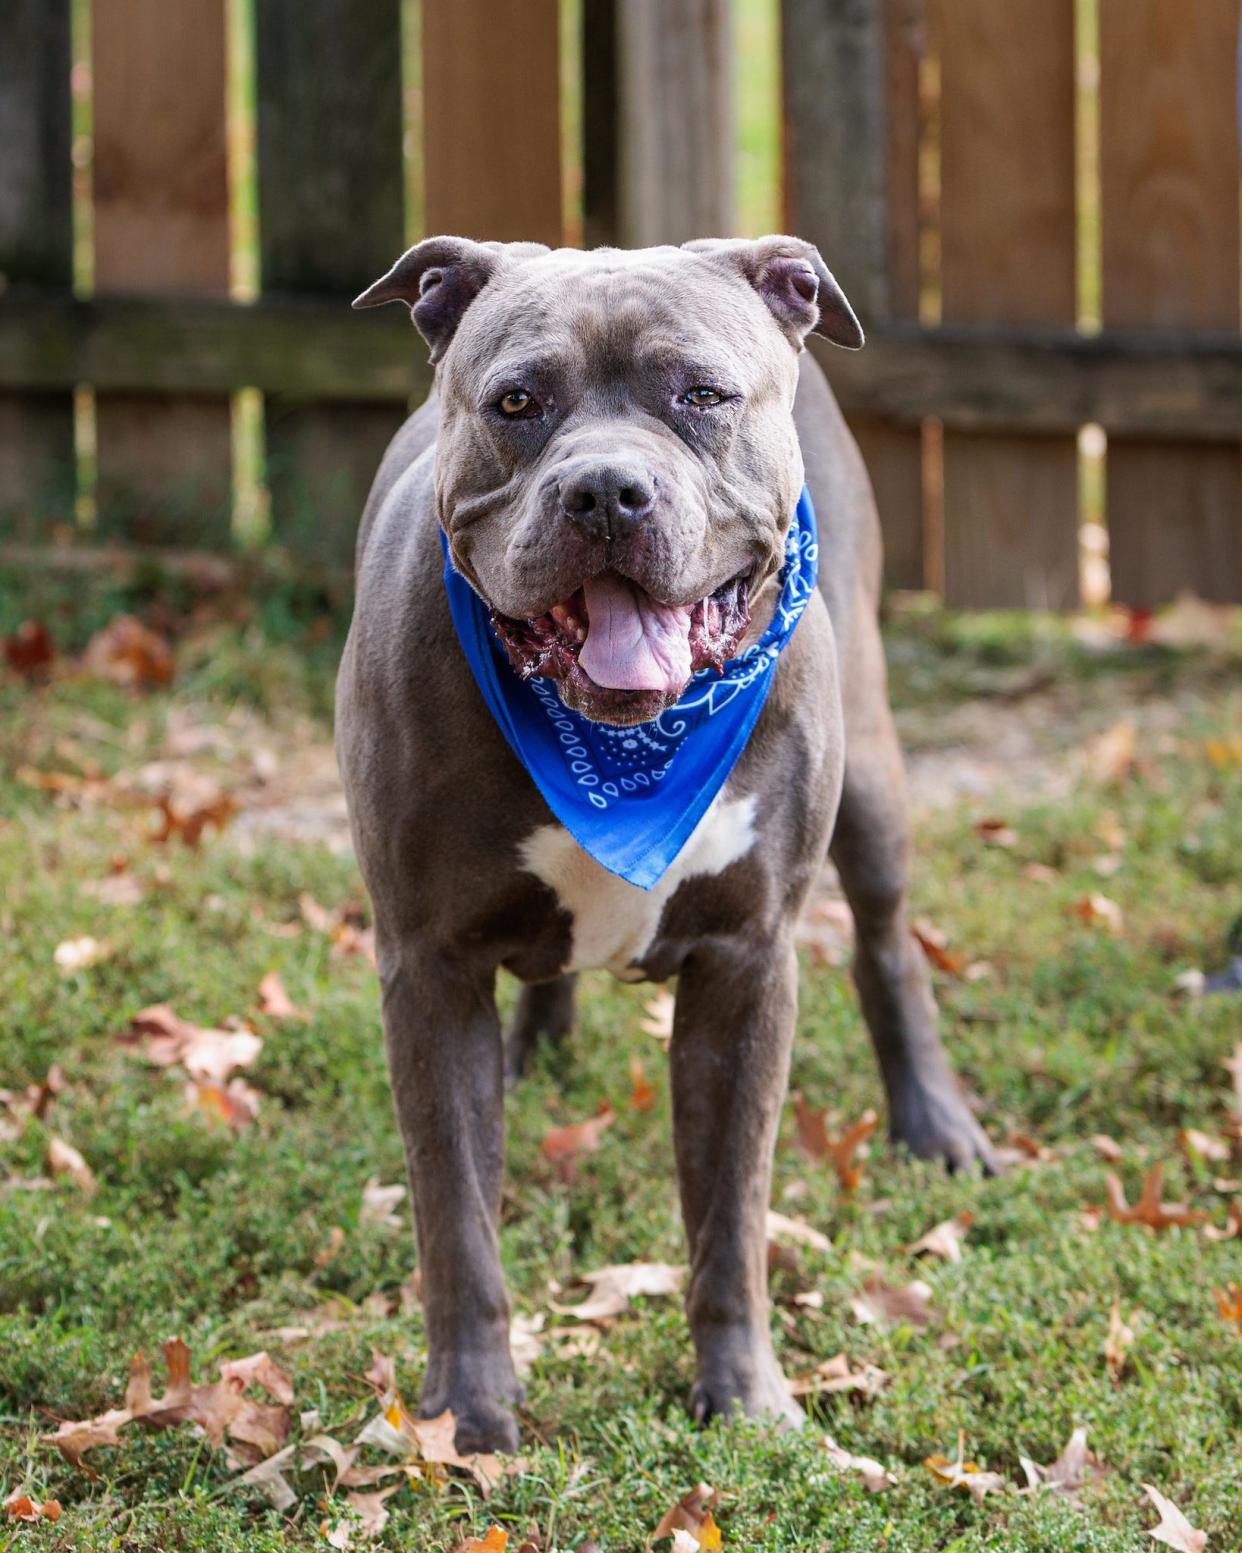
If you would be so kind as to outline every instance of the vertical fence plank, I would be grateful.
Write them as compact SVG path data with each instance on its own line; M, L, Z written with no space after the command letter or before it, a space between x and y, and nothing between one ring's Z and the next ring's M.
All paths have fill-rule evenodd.
M1239 326L1239 174L1234 92L1239 14L1237 0L1101 0L1101 137L1102 315L1105 326L1167 327L1235 331ZM1237 443L1156 443L1110 437L1106 469L1113 597L1134 606L1152 606L1187 588L1208 599L1242 600L1242 454Z
M941 259L942 315L945 322L1072 325L1076 322L1074 0L936 0L935 15L941 78ZM1068 607L1078 601L1078 503L1075 440L1067 437L987 437L945 432L944 443L945 587L949 603L977 607Z
M260 265L263 292L335 294L343 306L391 264L404 247L400 0L256 0ZM267 468L275 535L299 561L309 566L349 562L362 502L386 444L405 416L403 404L305 404L283 396L266 404ZM423 25L436 1L427 0Z
M585 247L614 246L619 242L618 139L618 0L582 0L581 80L582 190L583 242Z
M540 241L556 247L561 242L562 200L560 129L559 20L557 0L528 0L521 5L495 4L495 0L423 0L424 147L428 231L503 241Z
M731 82L731 26L729 0L624 0L617 10L618 108L618 197L619 242L636 247L733 233L733 136Z
M225 18L223 0L110 0L96 7L93 21L95 282L97 291L227 296L229 284L229 211L227 167ZM230 405L226 397L177 398L100 394L96 409L99 529L137 542L225 547L230 539L231 459Z
M72 284L71 78L70 0L9 0L4 19L4 42L0 50L0 276L11 286L33 285L68 290ZM71 518L74 486L73 400L70 393L0 394L0 523L6 532L31 540L53 518Z
M882 319L919 317L919 62L924 43L924 0L785 0L782 11L782 56L784 88L786 225L794 233L816 243L861 316L864 326ZM871 475L884 534L886 583L898 587L918 587L924 584L921 434L871 415L850 418ZM816 352L831 377L832 349Z

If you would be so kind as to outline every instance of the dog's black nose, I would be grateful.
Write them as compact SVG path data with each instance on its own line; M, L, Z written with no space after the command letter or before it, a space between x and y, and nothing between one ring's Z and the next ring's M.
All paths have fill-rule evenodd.
M612 536L649 516L655 500L655 478L636 465L616 463L581 466L563 477L558 488L562 508L568 517L589 532Z

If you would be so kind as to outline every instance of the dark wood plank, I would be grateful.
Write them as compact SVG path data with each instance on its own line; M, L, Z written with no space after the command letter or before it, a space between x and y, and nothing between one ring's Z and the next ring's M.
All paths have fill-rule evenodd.
M1073 324L1076 317L1074 0L935 0L934 15L941 79L941 285L945 321ZM948 432L944 439L945 596L952 604L979 607L1069 606L1078 599L1078 490L1075 442L1070 439L984 439Z
M585 247L615 246L619 240L618 147L619 143L618 18L618 0L582 0L581 84L581 131L583 242Z
M426 221L429 234L446 233L499 241L528 240L560 245L562 232L560 110L559 11L557 0L526 0L522 5L496 4L494 0L425 0L422 13Z
M1234 104L1238 15L1236 0L1197 0L1190 13L1183 0L1101 0L1101 176L1102 312L1105 325L1169 327L1237 331L1239 323L1239 163ZM1242 600L1242 456L1236 436L1216 446L1158 445L1114 436L1109 442L1106 470L1113 596L1131 605L1152 606L1186 589L1210 599Z
M182 0L175 8L160 0L111 0L92 28L93 82L95 284L97 292L227 296L230 277L227 153L225 12L220 0ZM98 531L140 542L227 547L231 541L231 413L227 398L162 400L140 395L113 397L100 393L96 405Z
M256 0L260 279L265 293L312 293L348 299L388 268L405 246L402 132L400 0ZM354 533L369 482L387 441L403 420L404 405L307 405L306 395L268 402L266 419L268 474L275 534L298 556L308 551L344 560L352 554ZM424 29L434 7L424 6ZM395 337L401 321L389 321Z
M72 290L72 195L70 82L71 54L69 0L10 0L3 17L4 38L0 51L0 273L6 286L31 284ZM55 521L72 521L75 477L72 392L63 390L0 395L0 530L28 538Z
M618 12L618 110L619 114L618 179L619 239L622 246L641 247L733 232L733 146L730 9L727 0L625 0Z

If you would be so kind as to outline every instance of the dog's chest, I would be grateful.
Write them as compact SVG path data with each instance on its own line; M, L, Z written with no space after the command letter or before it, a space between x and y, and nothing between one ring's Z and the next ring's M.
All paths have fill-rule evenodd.
M556 825L540 826L520 847L523 866L549 887L572 919L572 943L566 971L604 967L626 981L643 979L637 965L656 938L666 905L684 880L718 874L746 855L754 844L756 799L754 795L736 799L721 797L714 802L667 873L652 890L642 890L610 873L580 848L566 829Z

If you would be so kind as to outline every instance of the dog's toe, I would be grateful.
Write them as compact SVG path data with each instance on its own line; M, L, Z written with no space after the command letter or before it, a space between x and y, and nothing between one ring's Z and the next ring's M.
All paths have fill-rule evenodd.
M991 1143L961 1097L955 1093L923 1090L914 1094L893 1111L891 1133L894 1141L903 1144L917 1157L943 1160L951 1171L968 1170L977 1166L987 1176L996 1175L999 1168Z

